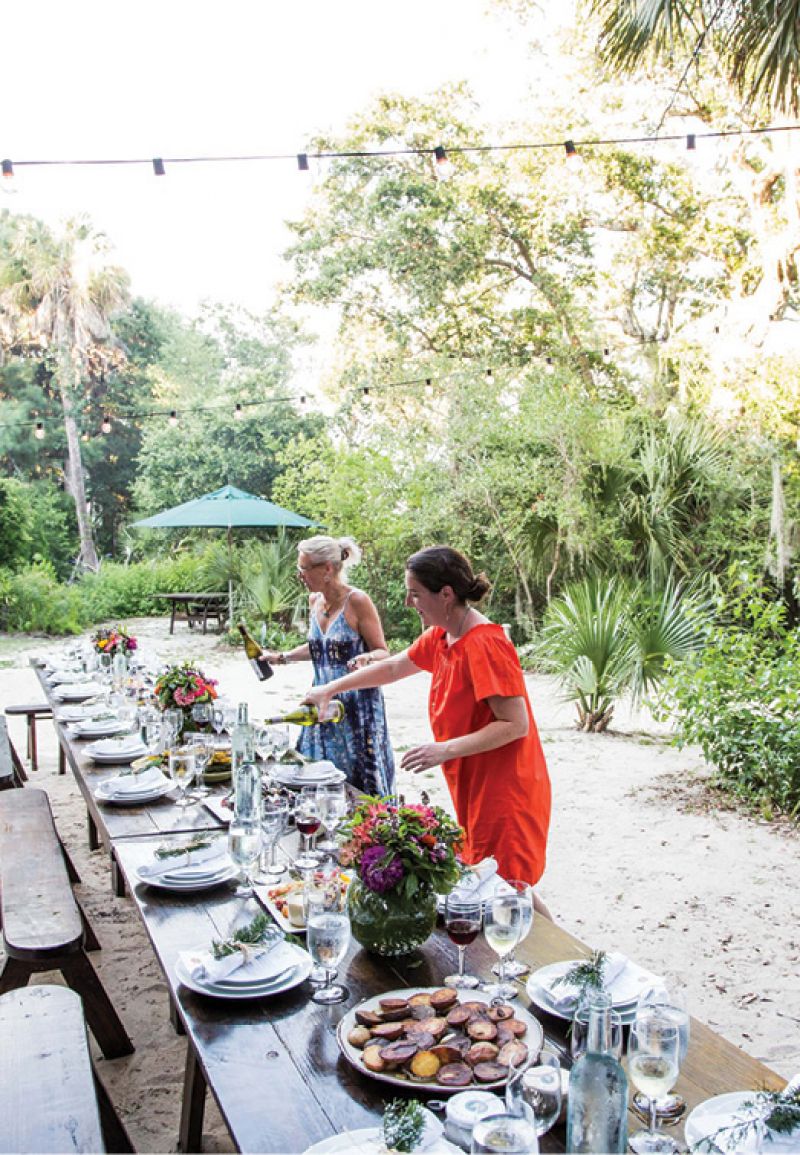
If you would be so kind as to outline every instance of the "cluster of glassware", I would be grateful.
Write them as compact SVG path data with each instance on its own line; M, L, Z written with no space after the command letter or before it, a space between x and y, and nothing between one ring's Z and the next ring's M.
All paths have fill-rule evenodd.
M529 884L516 880L505 880L511 891L482 901L477 897L465 897L463 890L458 888L446 897L444 923L447 934L458 948L458 972L444 979L446 986L471 989L481 985L478 978L465 972L465 954L467 945L476 939L482 928L487 943L498 956L499 962L492 972L498 975L498 983L489 983L485 989L494 996L507 1000L517 997L518 989L509 979L526 973L527 968L513 958L515 949L530 933L533 922L533 889Z

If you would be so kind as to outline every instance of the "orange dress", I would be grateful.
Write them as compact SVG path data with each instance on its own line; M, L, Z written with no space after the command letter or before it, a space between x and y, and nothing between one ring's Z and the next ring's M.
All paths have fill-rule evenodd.
M527 695L522 669L516 651L499 625L485 623L474 627L449 646L445 631L437 626L427 630L409 647L408 656L420 668L432 674L429 702L430 723L437 743L478 731L495 719L486 699L492 696L524 698L529 718L529 734L497 749L443 762L443 768L458 820L468 835L463 860L473 865L489 855L496 857L501 876L534 884L544 872L551 803L551 790L545 759Z

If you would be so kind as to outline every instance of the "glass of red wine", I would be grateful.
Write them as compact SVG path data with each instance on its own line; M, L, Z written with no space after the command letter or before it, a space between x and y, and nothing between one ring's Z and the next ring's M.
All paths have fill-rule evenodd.
M311 839L321 827L321 818L318 807L316 793L316 787L304 787L296 801L294 813L295 827L303 838L303 844L300 855L294 860L294 866L302 870L312 870L318 865L318 857L311 852Z
M458 949L458 973L445 977L444 982L447 987L466 989L476 988L479 984L479 978L465 973L465 954L467 945L474 941L480 932L482 921L482 904L480 900L467 898L455 891L446 897L444 923L448 936Z

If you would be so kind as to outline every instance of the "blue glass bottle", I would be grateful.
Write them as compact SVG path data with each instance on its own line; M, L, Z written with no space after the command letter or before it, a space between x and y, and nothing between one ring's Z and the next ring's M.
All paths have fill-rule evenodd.
M570 1073L567 1119L567 1151L574 1154L607 1152L612 1153L625 1152L627 1148L627 1079L623 1068L611 1049L610 999L603 993L598 993L590 1002L586 1052L577 1060Z

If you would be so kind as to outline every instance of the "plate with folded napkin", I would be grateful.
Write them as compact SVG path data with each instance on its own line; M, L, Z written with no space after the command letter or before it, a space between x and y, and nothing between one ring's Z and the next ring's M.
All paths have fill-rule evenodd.
M152 767L139 773L125 772L100 784L93 794L99 801L119 805L136 805L155 800L170 792L175 784L165 777L157 767Z
M452 894L467 901L480 899L483 904L496 896L514 893L513 889L498 873L498 864L496 858L488 857L470 868L453 889ZM445 909L445 895L439 895L436 900L440 913Z
M81 701L104 693L104 687L96 682L87 680L80 682L65 682L53 688L53 696L57 701Z
M211 951L204 949L181 952L176 962L176 974L181 983L197 993L225 999L247 999L282 993L298 985L307 978L312 968L311 956L297 945L285 941L281 933L276 932L281 936L263 946L249 947L244 951L238 950L222 958L214 958Z
M115 713L107 711L102 714L76 722L70 726L70 732L73 737L81 739L86 738L98 738L114 736L124 733L129 728L129 724L120 720Z
M226 838L211 834L196 836L192 841L177 845L169 845L159 848L151 861L139 867L136 873L140 881L150 886L173 891L197 891L211 888L229 880L237 875L237 869L228 855Z
M59 686L65 683L74 683L76 684L92 680L92 675L86 672L79 666L67 667L48 674L47 679L52 686Z
M612 1007L620 1013L623 1024L632 1022L635 1016L637 999L646 989L663 981L660 977L640 966L620 953L610 951L606 957L603 973L604 988L611 997ZM577 1006L581 992L575 985L558 981L580 960L566 960L540 968L529 976L526 989L531 1001L540 1008L560 1018L571 1019Z
M99 701L93 702L89 700L80 704L65 705L57 711L55 716L58 721L64 723L72 723L81 722L109 712L104 702Z
M147 748L137 734L128 734L123 736L105 738L92 742L84 748L84 752L98 764L117 764L130 763L147 753Z
M383 1155L386 1151L383 1127L373 1127L353 1130L346 1130L314 1144L306 1149L304 1155L376 1155ZM430 1111L423 1106L425 1126L419 1141L413 1150L431 1155L463 1155L462 1149L454 1145L444 1138L444 1128L442 1122ZM498 1099L498 1111L502 1109L502 1104Z
M293 765L278 763L272 771L272 775L276 781L282 785L292 787L301 787L307 785L316 785L340 782L345 780L346 775L331 762L327 760Z
M698 1104L687 1117L685 1124L685 1144L692 1152L729 1152L733 1155L754 1155L761 1152L769 1152L775 1155L798 1155L800 1151L800 1123L790 1132L776 1132L763 1121L770 1109L758 1091L723 1093ZM791 1088L797 1080L792 1080L787 1089Z

